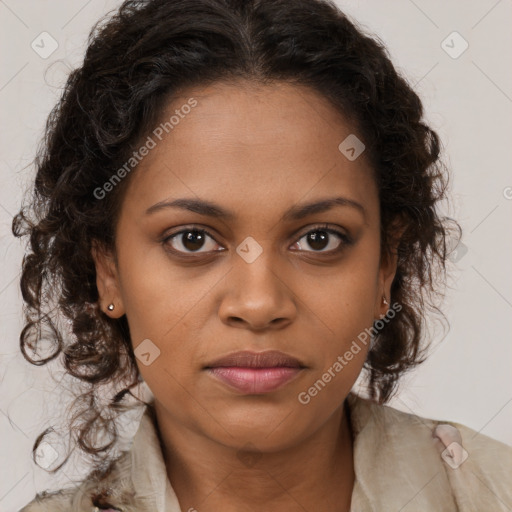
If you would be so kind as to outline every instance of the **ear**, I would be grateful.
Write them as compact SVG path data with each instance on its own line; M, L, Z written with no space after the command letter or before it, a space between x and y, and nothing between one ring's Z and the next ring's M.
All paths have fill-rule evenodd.
M377 288L378 292L375 304L374 316L375 320L379 319L389 310L391 303L391 286L396 274L398 259L397 249L403 233L406 227L405 225L398 221L390 228L390 234L388 238L388 249L382 252L378 276L378 284ZM383 303L384 296L389 304Z
M101 310L111 318L119 318L125 314L124 307L120 290L118 272L115 259L111 252L107 250L97 241L93 239L91 253L96 269L96 283L99 295L99 306ZM110 304L114 304L114 308L111 312L108 308Z

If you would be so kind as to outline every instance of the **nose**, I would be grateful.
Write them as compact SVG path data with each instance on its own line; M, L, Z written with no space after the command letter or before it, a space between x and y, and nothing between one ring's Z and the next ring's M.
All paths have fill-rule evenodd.
M264 251L254 262L248 263L237 255L234 259L233 267L226 277L224 292L219 309L219 316L224 323L230 326L249 329L257 331L269 329L281 329L293 322L297 314L296 301L293 292L285 281L286 277L266 255Z

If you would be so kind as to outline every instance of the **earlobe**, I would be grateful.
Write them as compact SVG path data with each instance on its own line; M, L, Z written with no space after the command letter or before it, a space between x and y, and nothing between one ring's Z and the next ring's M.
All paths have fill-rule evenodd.
M378 294L376 302L374 315L375 319L382 319L386 314L389 308L389 305L391 301L391 286L396 273L397 263L397 259L396 254L388 254L385 259L381 264L379 280Z
M379 294L377 297L375 308L375 318L381 318L386 315L389 308L389 304L392 302L391 291L391 287L396 274L398 263L398 252L397 252L400 239L405 229L404 227L395 230L395 235L386 252L382 257L379 272Z
M119 285L118 273L114 257L111 252L107 250L100 244L93 240L91 251L91 255L93 259L96 271L96 281L99 297L99 306L102 311L112 318L118 318L124 314L124 309L120 292Z
M390 297L392 283L396 274L398 260L398 256L395 248L392 248L391 252L387 254L386 258L386 262L383 271L383 293L388 297Z

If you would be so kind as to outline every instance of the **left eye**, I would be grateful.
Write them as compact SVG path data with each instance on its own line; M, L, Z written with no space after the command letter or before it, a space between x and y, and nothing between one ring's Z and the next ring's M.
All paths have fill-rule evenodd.
M317 228L310 231L301 237L294 245L301 250L306 250L305 247L306 244L314 250L308 252L328 252L335 251L341 247L350 243L349 238L344 234L332 229L326 228ZM333 235L338 238L338 241L333 240ZM303 243L302 240L306 240Z

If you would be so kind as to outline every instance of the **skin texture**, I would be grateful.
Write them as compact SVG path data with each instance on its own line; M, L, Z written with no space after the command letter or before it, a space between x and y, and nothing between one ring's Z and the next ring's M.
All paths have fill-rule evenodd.
M134 348L148 338L161 352L148 367L138 361L139 370L153 393L168 475L183 510L216 511L348 510L354 481L352 438L343 402L360 372L367 353L364 347L306 406L297 400L348 348L361 332L389 308L382 301L383 294L389 299L397 260L380 256L380 225L378 191L364 154L350 162L337 147L353 130L324 98L306 87L282 83L259 86L243 82L190 89L174 99L161 117L166 120L192 96L198 103L140 163L127 188L116 233L117 266L110 254L94 249L101 308L114 319L126 314ZM280 389L263 395L245 394L230 389L203 369L208 362L239 350L266 351L280 350L301 360L307 367ZM165 208L147 216L144 211L159 201L190 198L209 200L234 213L232 219L221 220L179 208ZM361 203L366 213L349 206L339 206L296 220L282 220L284 212L297 205L340 196ZM306 235L323 223L353 238L350 246L333 233L323 245L310 246ZM191 227L206 229L213 238L206 236L203 245L183 245L182 234L161 243L161 239ZM250 264L235 250L250 235L264 251ZM171 247L188 255L188 259L171 254ZM106 310L112 301L115 311Z

